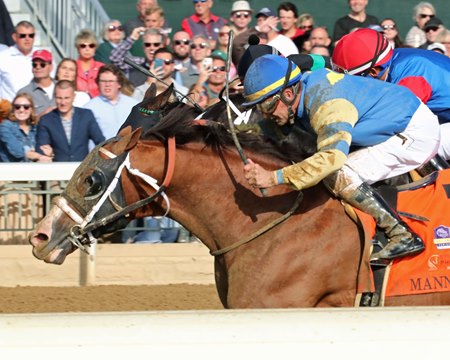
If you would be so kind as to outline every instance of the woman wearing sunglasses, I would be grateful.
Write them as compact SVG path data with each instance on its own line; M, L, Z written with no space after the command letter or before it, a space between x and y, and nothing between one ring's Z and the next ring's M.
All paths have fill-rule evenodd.
M0 125L0 162L27 162L31 161L48 162L52 161L51 156L42 155L35 151L37 122L32 97L26 93L20 93L12 100L12 108L8 119L3 120ZM51 149L42 149L46 153L50 155Z
M386 18L381 21L380 26L382 27L384 35L389 41L390 45L391 43L392 48L395 48L404 47L403 42L400 37L399 34L396 22L391 18Z
M413 19L415 22L415 24L408 32L405 39L405 45L416 48L426 42L426 35L424 29L425 24L432 18L437 14L434 7L431 3L427 2L420 2L414 7L413 12Z
M94 60L107 64L111 63L109 58L111 54L112 49L116 47L125 37L124 29L119 20L110 20L106 22L102 32L102 37L103 41L98 47L96 51L95 50Z
M94 57L98 44L95 34L90 29L82 29L75 38L75 46L79 55L77 61L77 79L76 84L77 90L87 92L91 98L99 95L98 85L95 81L100 68L105 64L103 62L95 61Z

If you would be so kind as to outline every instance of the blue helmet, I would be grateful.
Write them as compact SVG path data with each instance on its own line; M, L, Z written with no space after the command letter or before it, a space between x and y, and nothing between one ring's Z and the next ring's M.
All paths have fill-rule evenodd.
M248 106L254 105L279 92L284 86L287 87L296 83L300 80L301 74L300 68L288 59L277 55L265 55L254 60L246 73L244 83L244 94L246 101L243 105ZM285 86L285 78L287 74L289 66L291 62L291 72L287 83Z

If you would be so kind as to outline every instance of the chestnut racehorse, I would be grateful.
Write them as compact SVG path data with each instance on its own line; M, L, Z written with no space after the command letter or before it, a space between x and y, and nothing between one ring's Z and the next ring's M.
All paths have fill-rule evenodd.
M62 195L56 198L51 210L30 235L34 256L46 262L62 264L68 254L79 248L88 247L92 237L124 227L129 220L146 216L163 215L168 211L170 216L200 238L215 256L215 278L219 296L225 308L268 308L353 306L357 293L357 276L363 250L363 246L358 227L346 214L341 204L320 184L303 192L303 197L293 214L277 225L273 224L293 208L300 193L282 185L269 190L264 198L258 189L248 186L243 175L243 163L233 144L230 133L219 123L194 121L174 110L141 138L141 130L124 129L116 139L111 139L97 146L79 166ZM272 143L264 142L256 135L237 134L247 156L268 169L277 169L308 155L301 152L288 157ZM450 293L440 293L387 298L384 305L439 305L450 304ZM253 238L252 234L256 234L252 240L235 247L242 239ZM216 251L232 247L221 255Z

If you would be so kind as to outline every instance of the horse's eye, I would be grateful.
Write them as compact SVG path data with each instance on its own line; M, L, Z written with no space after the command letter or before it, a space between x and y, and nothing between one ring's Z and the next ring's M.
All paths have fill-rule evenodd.
M103 173L98 171L94 171L94 172L85 178L84 182L85 182L87 189L86 194L85 192L85 197L96 197L102 194L105 188L105 179Z

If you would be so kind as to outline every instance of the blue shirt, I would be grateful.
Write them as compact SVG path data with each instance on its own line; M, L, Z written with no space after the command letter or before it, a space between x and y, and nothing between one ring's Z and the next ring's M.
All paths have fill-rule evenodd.
M28 134L25 133L19 126L18 122L5 119L0 124L0 162L22 162L31 161L26 158L26 151L35 150L36 138L36 126L30 125Z
M106 139L114 137L117 133L123 123L124 123L131 111L132 107L138 103L136 99L119 93L118 101L114 104L104 96L100 95L90 100L84 107L85 108L92 110L102 132Z

